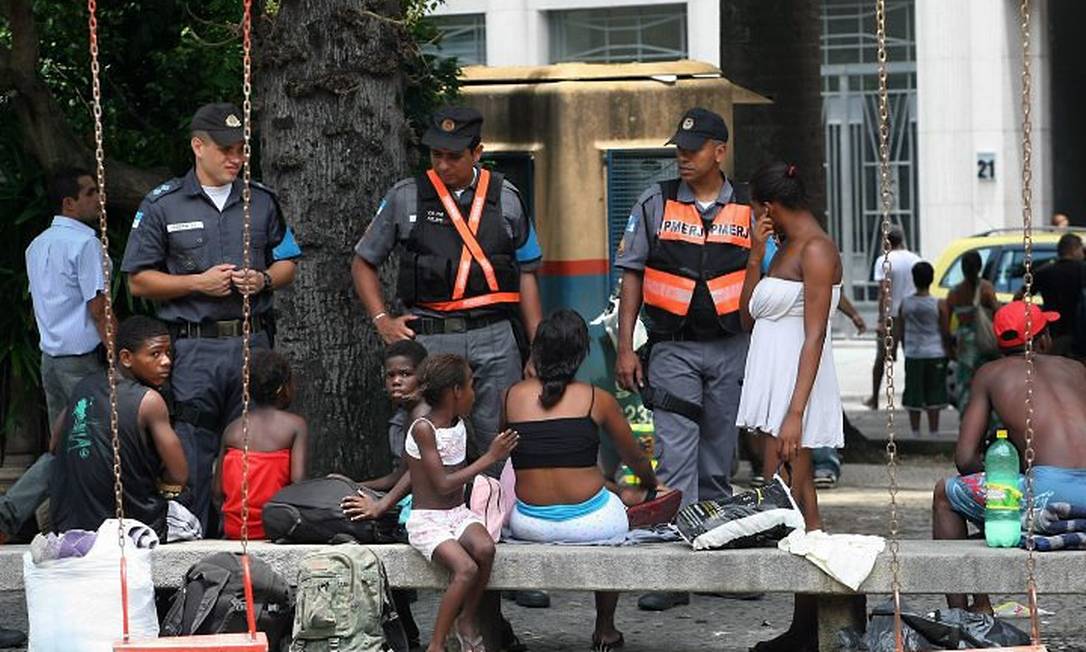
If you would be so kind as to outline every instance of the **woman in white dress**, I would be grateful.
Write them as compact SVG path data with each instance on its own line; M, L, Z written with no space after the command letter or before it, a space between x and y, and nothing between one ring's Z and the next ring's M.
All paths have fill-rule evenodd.
M751 196L756 219L739 309L745 328L753 330L747 359L737 425L768 434L764 469L768 478L782 461L790 463L792 491L809 531L821 528L813 475L811 448L843 445L842 410L830 339L830 318L840 298L842 267L837 247L810 211L804 186L794 165L779 162L762 167L751 180ZM792 627L785 634L752 648L758 652L817 650L816 606L812 596L797 595ZM768 238L775 237L781 245L763 279L761 271Z

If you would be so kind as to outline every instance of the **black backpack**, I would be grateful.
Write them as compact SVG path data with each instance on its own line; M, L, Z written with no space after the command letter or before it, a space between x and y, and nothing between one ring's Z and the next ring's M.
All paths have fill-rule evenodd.
M190 567L186 573L183 586L175 595L170 608L161 625L161 636L183 636L197 634L240 633L247 631L246 609L240 555L228 552L220 552L209 556ZM274 652L289 644L294 612L293 597L288 584L269 564L250 556L250 565L257 629L268 636L270 650Z
M285 486L265 503L262 510L262 519L266 537L275 543L297 543L330 544L354 542L364 544L405 542L407 537L398 522L400 508L392 508L378 519L352 521L345 517L340 506L343 497L355 494L360 490L366 492L376 500L380 495L341 476L332 476L308 480Z

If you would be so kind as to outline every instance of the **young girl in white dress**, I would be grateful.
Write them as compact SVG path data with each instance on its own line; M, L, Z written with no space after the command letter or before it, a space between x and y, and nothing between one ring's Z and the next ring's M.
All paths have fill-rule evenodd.
M768 478L782 461L791 464L791 490L804 516L807 531L821 529L810 449L843 445L842 410L830 339L830 318L840 298L842 267L838 249L809 210L805 188L794 165L780 162L763 166L751 179L751 196L756 219L739 309L744 327L753 331L747 360L737 424L772 436L765 449L765 471ZM797 595L793 622L789 631L776 639L757 644L756 652L817 650L816 606L811 596ZM763 279L761 271L768 238L776 237L781 245Z

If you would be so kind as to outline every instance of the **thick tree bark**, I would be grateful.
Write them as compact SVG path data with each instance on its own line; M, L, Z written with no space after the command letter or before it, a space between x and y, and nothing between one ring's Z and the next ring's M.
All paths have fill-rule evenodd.
M357 478L371 475L386 464L388 405L383 392L381 346L354 293L349 270L353 248L388 187L406 172L408 163L401 65L411 41L400 20L398 1L318 0L289 0L282 2L277 15L262 22L257 48L259 117L263 180L277 191L304 254L294 286L276 298L280 316L277 346L290 358L298 383L298 410L308 419L311 436L311 473L341 472Z
M734 111L737 127L735 157L736 176L747 180L761 164L775 160L785 160L797 165L807 185L815 215L823 220L825 209L824 137L822 123L821 64L821 0L724 0L721 13L721 69L729 80L773 99L773 105L738 105Z
M94 170L94 151L73 132L61 107L40 75L38 34L30 0L0 0L0 11L7 20L12 36L11 48L0 48L0 93L11 92L9 99L18 120L23 146L47 172L72 165ZM148 191L164 179L167 172L140 169L112 159L106 159L107 188L110 206L131 214Z

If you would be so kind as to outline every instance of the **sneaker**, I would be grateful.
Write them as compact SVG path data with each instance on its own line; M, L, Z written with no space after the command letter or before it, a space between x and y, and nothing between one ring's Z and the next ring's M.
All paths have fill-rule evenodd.
M680 605L688 605L690 601L690 594L685 592L656 592L644 594L638 599L638 608L642 610L651 611L665 611Z
M760 474L757 474L752 476L749 484L751 488L761 488L766 486L766 480L764 476Z
M514 599L517 605L527 608L548 608L550 605L550 599L548 594L543 591L536 591L520 590L515 593Z
M838 479L837 475L828 470L815 470L814 479L814 484L817 489L835 489Z

